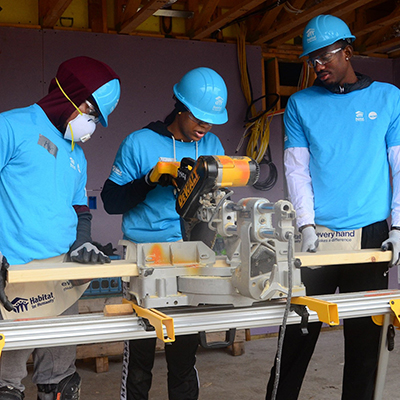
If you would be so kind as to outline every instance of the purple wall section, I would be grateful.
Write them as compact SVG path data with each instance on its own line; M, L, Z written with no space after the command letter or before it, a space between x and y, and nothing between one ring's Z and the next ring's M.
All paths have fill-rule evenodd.
M394 82L395 85L399 87L400 87L400 58L396 58L398 59L393 60Z

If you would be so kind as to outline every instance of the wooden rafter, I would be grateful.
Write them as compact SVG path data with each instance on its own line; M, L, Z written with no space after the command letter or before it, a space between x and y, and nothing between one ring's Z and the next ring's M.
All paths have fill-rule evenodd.
M390 50L399 50L400 48L400 37L396 37L381 43L372 45L368 47L367 47L365 51L363 51L363 54L369 54L383 52Z
M241 16L247 13L265 1L266 0L246 0L241 2L241 3L207 24L207 25L203 27L198 29L195 33L193 39L202 39L208 36L228 23Z
M197 30L208 23L216 8L220 0L207 0L204 4L202 9L199 13L198 15L193 22L193 30L195 31Z
M93 33L94 32L103 33L107 33L108 29L107 28L107 4L106 0L88 0L88 9L89 25Z
M273 34L265 36L265 41L273 39L274 45L278 46L299 35L303 32L304 28L309 20L321 14L331 14L340 18L353 11L362 4L365 4L374 0L358 0L354 1L350 0L338 0L336 1L331 1L318 4L307 10L307 12L300 15L290 23L282 24L284 25L279 24L279 34ZM259 44L257 40L254 44ZM281 33L283 31L286 33Z
M141 8L138 12L131 17L126 20L121 26L120 33L128 34L133 32L138 26L144 22L150 17L158 10L162 8L170 0L150 0L146 5Z
M274 26L270 31L255 41L255 44L261 44L270 41L279 37L281 42L285 42L291 38L296 37L292 35L293 30L298 35L297 31L301 33L308 21L313 18L321 14L328 13L334 8L346 2L347 0L332 0L328 2L323 2L312 7L305 13L300 14L294 17L292 17L291 21L281 25L278 20ZM289 39L286 39L289 35Z
M127 0L127 2L124 11L121 16L120 24L122 25L123 23L131 18L133 18L138 11L141 3L141 0Z
M39 0L39 19L40 23L43 28L53 28L62 15L68 7L71 4L72 0Z
M362 35L368 33L372 33L364 42L363 44L368 47L370 45L374 43L380 42L382 37L384 36L393 24L400 21L400 3L391 14L387 16L373 22L365 26L360 33L356 33Z
M257 36L259 35L263 35L268 32L271 27L278 17L279 13L281 12L283 8L283 4L279 5L279 6L275 7L264 15L258 27L257 28L257 33L256 31Z

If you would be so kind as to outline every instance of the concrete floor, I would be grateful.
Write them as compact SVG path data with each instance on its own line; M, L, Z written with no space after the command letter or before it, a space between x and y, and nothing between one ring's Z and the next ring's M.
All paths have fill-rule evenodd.
M261 400L265 398L265 388L276 349L277 343L277 337L269 337L245 342L245 351L243 355L234 357L225 349L207 349L199 348L197 359L197 367L200 379L200 400ZM339 400L341 395L341 381L343 362L343 346L342 331L338 329L329 329L322 332L304 382L299 400ZM109 358L109 372L96 374L94 360L77 360L78 370L83 380L81 394L81 400L119 400L119 389L122 357L117 356ZM400 391L400 342L390 354L383 400L398 399ZM150 395L150 400L167 400L166 381L166 365L163 351L156 354L153 383ZM27 388L25 400L36 400L36 389L30 381L32 371L24 381Z

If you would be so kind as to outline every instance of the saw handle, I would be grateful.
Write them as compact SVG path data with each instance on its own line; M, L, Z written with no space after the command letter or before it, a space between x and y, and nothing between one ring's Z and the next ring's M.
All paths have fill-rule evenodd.
M180 163L171 161L172 162L159 161L155 166L150 172L149 177L150 182L154 184L158 183L163 186L167 186L173 184L173 178L177 178L177 173Z

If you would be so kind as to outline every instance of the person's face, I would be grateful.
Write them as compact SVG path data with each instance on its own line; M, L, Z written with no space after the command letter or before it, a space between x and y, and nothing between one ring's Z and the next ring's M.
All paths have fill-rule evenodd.
M99 121L99 113L96 109L89 101L85 101L78 107L80 111L84 114L88 115L93 116L94 122L97 124ZM67 127L68 123L77 117L79 113L76 109L75 110L71 115L66 122Z
M187 112L183 112L177 116L178 120L179 136L175 135L175 138L187 142L194 141L198 141L204 137L207 132L212 128L212 124L199 120L191 114L188 110Z
M339 43L335 43L331 45L315 51L315 52L309 54L308 63L312 65L317 76L325 86L338 85L342 85L345 83L351 83L351 79L353 78L351 65L349 61L352 55L352 50L351 46L341 47Z

